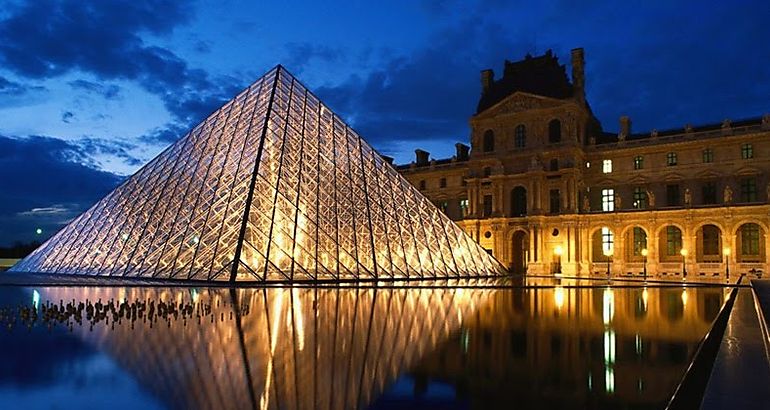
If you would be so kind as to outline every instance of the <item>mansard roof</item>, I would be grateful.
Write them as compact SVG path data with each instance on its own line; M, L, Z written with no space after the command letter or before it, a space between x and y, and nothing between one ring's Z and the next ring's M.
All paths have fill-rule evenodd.
M515 62L505 61L503 77L492 82L487 90L483 92L478 104L476 113L478 114L496 104L515 92L519 91L542 96L561 99L573 97L573 87L567 75L564 65L559 64L558 59L549 49L544 55L535 57L528 54L525 59Z

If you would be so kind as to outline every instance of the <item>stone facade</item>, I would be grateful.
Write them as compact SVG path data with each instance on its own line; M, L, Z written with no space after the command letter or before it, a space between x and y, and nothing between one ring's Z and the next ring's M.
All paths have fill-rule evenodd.
M620 117L618 133L604 132L585 99L583 50L572 50L572 82L567 79L565 67L550 53L516 62L506 62L504 75L496 80L491 70L482 71L482 93L477 113L471 117L470 154L466 145L458 144L456 157L433 161L421 150L415 163L399 166L399 171L494 256L513 271L532 274L607 275L656 275L725 276L729 264L730 275L766 272L770 241L766 240L770 223L770 115L743 121L726 120L703 126L687 125L681 129L632 133L630 117Z

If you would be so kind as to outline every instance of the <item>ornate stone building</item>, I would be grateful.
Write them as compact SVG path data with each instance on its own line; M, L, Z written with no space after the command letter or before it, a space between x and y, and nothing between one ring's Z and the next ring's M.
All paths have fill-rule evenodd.
M400 172L512 271L534 274L605 275L671 275L722 276L732 274L767 272L770 183L770 115L751 119L641 133L632 132L630 118L621 116L618 133L605 132L586 101L583 49L571 50L572 79L551 52L516 62L506 61L503 76L496 79L492 70L481 71L481 94L477 111L471 118L471 145L457 144L457 154L451 159L432 160L429 153L416 149L416 162L398 167Z

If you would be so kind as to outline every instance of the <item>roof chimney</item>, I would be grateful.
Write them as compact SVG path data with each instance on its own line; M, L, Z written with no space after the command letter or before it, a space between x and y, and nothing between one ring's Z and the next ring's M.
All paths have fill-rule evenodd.
M469 146L466 145L461 143L457 143L455 144L456 150L456 157L457 161L467 161L469 158Z
M620 130L618 136L618 141L624 141L631 133L631 119L627 116L620 116Z
M428 165L430 153L426 151L420 149L416 149L415 151L416 157L416 162L417 166L421 166Z
M571 50L572 79L575 97L581 102L585 102L585 89L584 60L584 52L583 48L576 48Z
M482 94L486 93L491 86L494 81L494 73L492 69L481 70L481 76Z

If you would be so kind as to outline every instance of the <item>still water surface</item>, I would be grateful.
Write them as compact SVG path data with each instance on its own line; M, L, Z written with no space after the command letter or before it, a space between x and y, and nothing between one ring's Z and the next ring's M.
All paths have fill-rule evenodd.
M265 409L324 408L662 408L673 393L698 345L723 303L725 291L718 287L628 287L586 286L586 282L529 282L524 286L498 288L493 282L475 282L468 287L292 288L243 289L90 287L0 288L0 408L261 408Z

